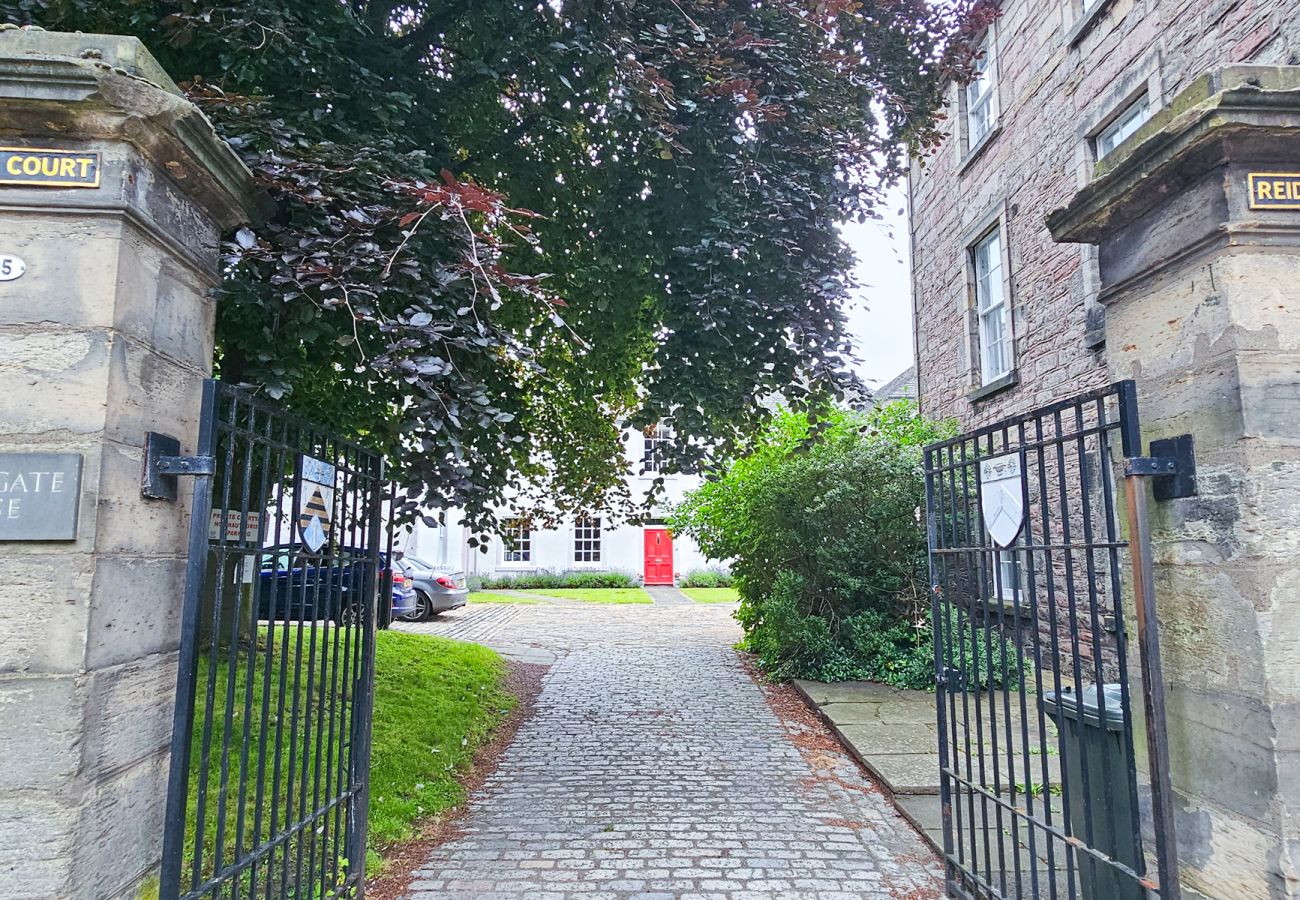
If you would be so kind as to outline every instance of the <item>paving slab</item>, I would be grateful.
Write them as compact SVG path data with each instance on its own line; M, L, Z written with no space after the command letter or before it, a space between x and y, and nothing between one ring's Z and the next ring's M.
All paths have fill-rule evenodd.
M645 585L644 589L651 597L655 604L664 605L694 605L693 601L677 587L670 585Z
M881 720L879 712L882 704L878 703L855 703L850 702L826 704L820 708L821 713L830 722L837 726L865 724L879 724Z
M842 738L852 744L858 753L865 756L911 754L929 757L936 755L939 741L936 726L917 724L888 724L877 721L869 724L835 724Z
M921 692L910 692L905 699L891 700L877 704L877 714L880 720L887 724L896 724L917 723L931 725L936 725L936 712L934 696Z
M850 749L871 772L878 777L893 794L938 794L940 789L938 774L939 770L939 756L932 750L930 754L912 753L888 754L861 754L850 744Z
M904 690L870 682L824 683L796 679L795 686L833 728L853 755L885 784L893 794L937 794L939 790L938 738L934 695L926 692Z
M895 700L908 693L899 689L877 683L863 681L828 683L796 679L794 683L798 689L819 706L839 702L861 702Z

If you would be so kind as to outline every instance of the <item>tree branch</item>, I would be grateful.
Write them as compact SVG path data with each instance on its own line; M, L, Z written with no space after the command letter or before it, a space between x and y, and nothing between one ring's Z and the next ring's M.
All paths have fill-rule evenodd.
M524 115L516 125L492 138L476 152L472 154L458 164L461 169L470 170L478 163L490 157L500 149L516 141L530 131L534 125L548 117L538 111Z
M403 48L429 43L436 37L445 32L461 18L472 9L473 0L457 0L448 4L437 14L427 12L420 24L410 31L396 38L396 45Z
M367 0L365 12L365 20L375 34L386 38L388 34L387 26L393 12L402 0Z

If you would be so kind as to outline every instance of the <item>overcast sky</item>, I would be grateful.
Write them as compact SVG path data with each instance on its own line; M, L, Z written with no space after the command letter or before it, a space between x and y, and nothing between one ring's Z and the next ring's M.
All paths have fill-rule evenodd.
M883 220L845 224L842 229L845 239L858 256L856 274L861 287L848 311L850 329L860 360L859 373L871 387L879 386L911 365L913 351L908 258L908 238L904 188L900 185L893 193Z

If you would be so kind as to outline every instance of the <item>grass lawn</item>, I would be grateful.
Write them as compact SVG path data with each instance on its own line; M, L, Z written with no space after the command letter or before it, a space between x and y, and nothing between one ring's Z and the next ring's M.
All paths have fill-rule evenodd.
M642 588L582 588L578 589L543 589L529 592L544 596L595 603L610 604L649 604L653 602L650 596Z
M476 591L469 594L468 603L494 603L528 605L536 605L540 602L531 598L488 591Z
M737 589L733 588L721 587L717 588L683 588L682 592L696 602L703 603L727 603L738 602L739 598Z
M344 731L353 703L340 675L333 689L319 687L323 648L330 645L330 660L343 658L342 643L358 637L354 630L311 623L259 629L256 666L249 684L246 654L231 680L224 652L216 668L216 708L208 760L202 758L202 713L207 677L207 660L200 662L197 718L191 754L187 832L183 884L188 885L194 855L199 787L205 783L203 876L211 875L218 833L227 865L241 828L244 853L271 836L272 809L277 833L287 820L297 821L335 792L330 780L340 754L350 750ZM464 792L457 779L471 765L474 753L514 705L515 699L504 690L505 662L486 647L425 635L383 630L377 634L370 790L367 875L381 871L384 851L414 835L416 818L437 814L461 802ZM296 870L300 853L303 878L333 844L343 818L329 815L286 845ZM227 732L231 740L224 815L220 814L222 743ZM256 873L264 885L268 870L286 866L286 853L280 851ZM232 689L237 709L228 724L223 717L225 694ZM346 861L341 861L316 882L338 883ZM265 726L265 765L259 765L259 744ZM247 748L251 765L241 772L242 748ZM295 715L294 670L301 670ZM308 668L317 669L310 694L307 689ZM266 678L267 644L271 642L270 677ZM317 665L309 668L313 635ZM244 716L244 699L252 696L250 715ZM274 738L278 730L282 741L278 755ZM282 885L285 876L272 874L276 885ZM280 675L286 674L286 688L281 694ZM248 872L242 880L250 888Z

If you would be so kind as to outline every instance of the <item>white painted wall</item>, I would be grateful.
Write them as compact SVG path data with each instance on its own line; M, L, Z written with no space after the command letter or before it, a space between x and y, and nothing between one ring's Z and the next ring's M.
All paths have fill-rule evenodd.
M449 510L446 515L446 527L433 528L419 522L409 535L395 541L405 551L451 571L469 574L495 575L542 570L561 571L571 570L622 571L640 577L644 575L644 530L658 526L643 526L624 523L612 528L602 519L602 553L600 563L574 562L574 523L570 517L553 529L535 528L532 534L531 560L527 562L505 562L503 542L494 536L487 543L486 550L467 547L468 535L458 510ZM726 566L722 563L706 559L692 539L680 535L673 535L674 574L680 575L695 569ZM700 477L693 475L666 475L664 489L651 517L661 518L691 490L701 483ZM625 447L631 473L640 472L644 443L641 434L634 432ZM633 497L645 498L656 475L629 474L627 481ZM497 512L503 518L508 518L512 510L502 509Z

